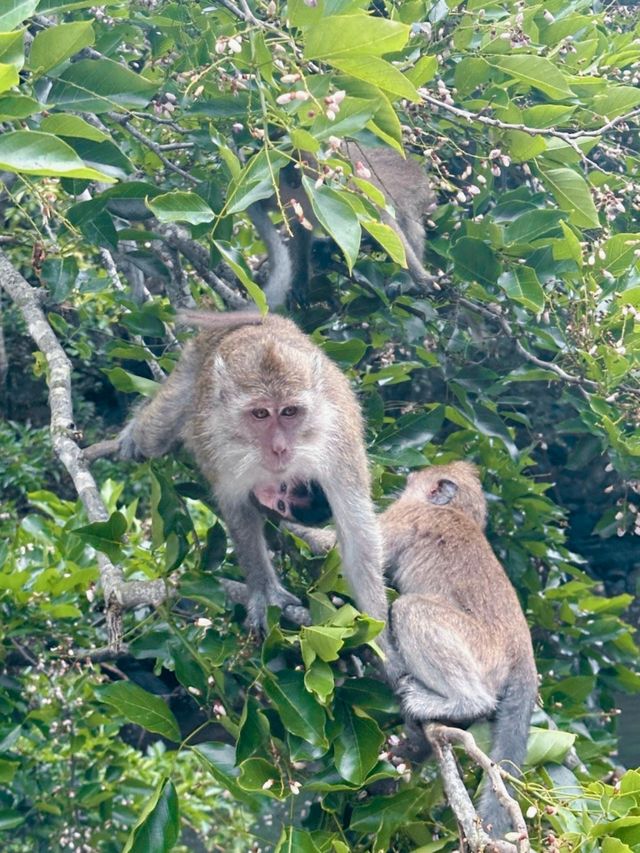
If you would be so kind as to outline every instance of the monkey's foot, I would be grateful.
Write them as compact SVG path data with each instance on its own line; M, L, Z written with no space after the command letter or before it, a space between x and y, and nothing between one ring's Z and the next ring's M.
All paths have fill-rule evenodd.
M298 624L305 625L310 624L311 620L307 609L303 607L301 602L297 597L280 586L275 586L262 590L254 590L249 593L246 605L247 613L246 624L248 628L261 634L265 633L267 629L267 610L269 606L278 606L285 616Z

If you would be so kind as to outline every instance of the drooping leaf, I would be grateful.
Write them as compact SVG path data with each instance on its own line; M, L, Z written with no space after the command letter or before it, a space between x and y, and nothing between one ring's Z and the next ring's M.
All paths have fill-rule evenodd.
M178 838L180 827L177 792L171 780L162 780L139 818L126 843L122 853L168 853L174 846Z
M98 690L99 699L112 706L129 721L158 734L174 742L180 742L180 730L177 722L172 712L163 699L148 692L132 682L120 681L106 685Z
M115 180L105 173L86 166L70 146L62 140L51 134L34 131L13 131L0 136L0 167L12 172L43 176L83 178L111 183Z
M87 46L94 44L96 38L91 21L74 21L76 22L58 24L40 31L34 38L29 55L29 64L34 73L38 75L48 71Z

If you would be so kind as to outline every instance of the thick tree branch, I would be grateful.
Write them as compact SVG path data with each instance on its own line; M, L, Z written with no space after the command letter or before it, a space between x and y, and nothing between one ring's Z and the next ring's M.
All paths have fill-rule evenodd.
M75 431L71 391L71 364L41 309L37 293L13 266L5 254L0 250L0 285L21 311L30 335L45 357L48 369L49 403L51 414L50 432L54 451L70 475L90 521L106 521L108 514L82 451L73 437ZM109 612L118 611L112 626L111 637L117 638L119 631L119 614L121 609L146 605L157 606L167 597L164 581L125 581L122 569L114 565L99 551L97 557L104 597Z
M530 847L527 827L520 807L516 800L509 794L503 779L510 776L478 747L472 735L467 731L434 723L423 726L425 736L432 747L438 763L447 799L461 827L461 843L475 853L485 850L507 853L528 853ZM517 839L515 844L505 841L491 839L484 830L460 776L451 748L452 744L460 745L464 751L485 773L487 777L485 784L491 785L496 797L509 816Z

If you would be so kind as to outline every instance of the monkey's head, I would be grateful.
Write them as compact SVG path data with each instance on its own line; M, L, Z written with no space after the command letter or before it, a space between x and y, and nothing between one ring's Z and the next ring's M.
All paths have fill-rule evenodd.
M332 512L325 493L321 486L315 481L307 482L294 480L290 482L283 481L278 483L265 485L254 488L252 494L260 506L270 510L279 517L307 525L320 524L330 519Z
M221 430L232 439L238 453L244 454L243 464L269 475L277 475L280 481L293 478L296 472L306 470L314 463L306 457L314 449L317 458L318 437L326 420L323 415L325 407L320 389L320 355L308 350L300 350L274 339L259 326L243 329L243 346L224 347L234 337L233 333L221 344L213 365L215 377L213 403Z
M436 465L409 475L403 496L413 500L424 500L433 505L455 509L472 518L483 530L486 524L486 503L476 466L463 460L443 465Z

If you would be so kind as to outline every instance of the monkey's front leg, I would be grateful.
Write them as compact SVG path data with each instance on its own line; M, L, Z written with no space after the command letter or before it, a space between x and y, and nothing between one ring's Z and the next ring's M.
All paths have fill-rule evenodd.
M238 562L245 574L248 589L247 614L247 624L253 629L265 631L268 605L276 605L284 611L289 604L298 607L302 604L297 597L285 589L278 579L269 557L264 534L264 516L248 501L241 503L227 504L219 499L221 511L234 544Z

